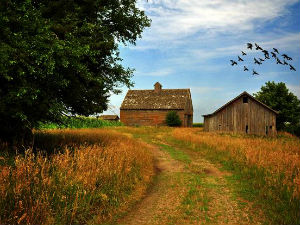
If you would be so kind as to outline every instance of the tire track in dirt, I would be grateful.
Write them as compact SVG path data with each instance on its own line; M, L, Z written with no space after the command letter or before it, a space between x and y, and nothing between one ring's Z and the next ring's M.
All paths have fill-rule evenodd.
M118 225L129 225L184 224L226 224L235 225L262 224L263 220L263 215L259 211L254 211L249 206L252 204L247 202L242 205L240 199L234 198L234 192L225 177L232 174L219 170L218 166L204 159L196 152L189 149L182 149L170 144L159 138L156 142L174 147L176 150L181 151L190 156L192 162L187 164L171 158L169 154L157 146L153 145L153 151L156 161L156 167L159 172L152 188L140 202L124 217L118 221ZM195 184L195 177L200 183Z

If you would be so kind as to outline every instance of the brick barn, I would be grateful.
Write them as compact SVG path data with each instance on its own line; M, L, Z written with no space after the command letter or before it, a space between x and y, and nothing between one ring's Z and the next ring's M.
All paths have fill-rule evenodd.
M276 117L278 112L272 109L266 105L257 100L252 96L246 92L244 92L238 96L224 105L213 113L212 114L204 115L204 131L218 131L227 132L242 133L262 135L272 136L272 135L276 134Z
M162 85L160 83L156 82L154 86L154 90L130 90L128 91L120 108L120 121L126 125L132 126L134 125L149 126L162 125L166 125L165 120L167 113L171 111L176 111L180 118L182 122L182 127L192 127L193 121L193 109L191 96L190 89L162 89Z

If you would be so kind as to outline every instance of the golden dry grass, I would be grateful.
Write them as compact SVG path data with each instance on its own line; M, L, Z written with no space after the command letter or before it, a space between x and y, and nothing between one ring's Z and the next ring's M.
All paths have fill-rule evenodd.
M285 138L273 138L255 137L239 135L240 136L235 136L228 134L221 134L209 132L202 132L202 129L191 129L187 128L185 129L175 129L172 134L175 138L189 143L193 145L206 145L218 152L228 152L233 160L249 167L254 166L265 169L270 174L266 178L266 182L271 185L281 181L282 175L284 176L283 181L283 185L286 185L292 194L291 198L300 199L300 142L298 138L285 134Z
M183 129L173 129L172 136L173 140L195 151L203 157L214 163L221 164L223 168L232 172L232 175L226 179L233 185L240 196L248 201L253 202L255 206L262 209L268 221L268 224L298 224L300 219L300 213L299 209L300 205L300 141L297 137L284 133L280 133L274 138L253 136L238 134L203 132L203 129L193 129L185 128Z
M84 129L80 130L53 130L36 133L36 140L39 148L46 147L47 151L52 147L64 150L47 157L41 154L34 154L30 148L24 155L18 154L14 159L13 165L2 162L0 168L0 224L73 224L100 223L111 218L115 213L125 209L133 202L142 196L154 173L153 160L150 147L140 142L116 132L104 129ZM2 161L8 160L2 157Z

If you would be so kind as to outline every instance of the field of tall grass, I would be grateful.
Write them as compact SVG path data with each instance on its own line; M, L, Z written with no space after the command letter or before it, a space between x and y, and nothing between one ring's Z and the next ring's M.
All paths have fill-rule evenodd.
M85 129L67 130L53 130L35 131L34 147L26 150L24 154L2 154L0 158L0 224L99 224L113 219L114 215L119 214L140 198L144 193L154 174L153 159L151 152L151 147L129 137L108 129ZM5 143L0 146L5 147Z
M274 224L299 224L300 218L300 139L286 133L275 138L258 137L242 135L222 134L217 133L205 132L198 128L190 129L175 129L172 133L173 137L186 143L210 160L220 163L227 168L238 174L237 180L247 185L246 190L242 190L244 195L255 196L259 200L259 204L263 204L269 217L273 220Z

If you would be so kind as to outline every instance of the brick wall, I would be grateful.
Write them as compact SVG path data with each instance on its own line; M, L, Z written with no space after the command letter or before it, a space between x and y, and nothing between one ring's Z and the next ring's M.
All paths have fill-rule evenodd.
M137 125L144 126L145 126L166 125L165 120L166 116L169 111L170 110L120 110L120 121L126 125L131 126ZM182 127L184 123L184 110L176 110L182 122Z

